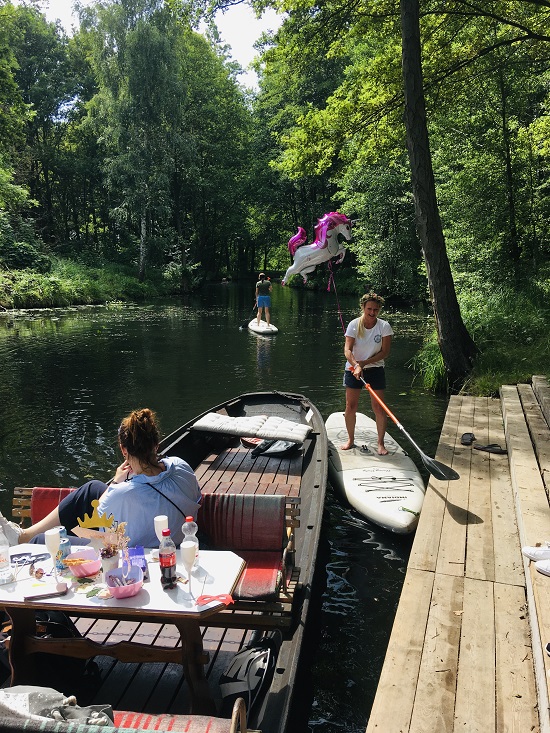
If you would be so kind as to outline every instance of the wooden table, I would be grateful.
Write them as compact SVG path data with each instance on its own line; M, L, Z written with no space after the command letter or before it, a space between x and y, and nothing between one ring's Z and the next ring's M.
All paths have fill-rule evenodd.
M4 607L13 622L9 654L12 671L11 685L39 683L39 674L34 665L33 654L44 652L86 659L98 655L106 655L125 662L175 662L181 664L190 690L193 714L215 714L214 702L209 690L203 667L207 660L203 647L200 625L204 619L218 612L224 605L218 600L199 607L194 600L201 595L214 595L231 593L242 571L243 561L235 553L223 551L201 551L199 567L192 573L192 598L186 584L177 583L177 587L166 591L161 587L159 563L151 561L151 551L146 550L150 579L135 596L125 599L103 599L76 592L77 583L71 583L70 574L64 573L70 589L66 595L54 598L25 601L24 597L41 587L55 589L53 575L47 575L39 581L29 576L29 565L21 567L14 582L0 586L0 606ZM127 641L99 644L85 638L41 638L36 636L35 609L62 611L72 616L171 624L176 626L181 638L181 648L145 645ZM11 548L11 555L27 552L37 555L46 552L45 546L28 544ZM52 564L50 559L36 564L50 571ZM177 550L178 572L185 577L180 555Z

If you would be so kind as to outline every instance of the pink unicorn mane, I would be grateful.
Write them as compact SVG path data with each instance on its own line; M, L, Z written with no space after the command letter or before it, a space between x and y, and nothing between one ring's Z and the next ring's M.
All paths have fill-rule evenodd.
M288 242L288 248L292 257L295 253L298 247L304 244L307 240L307 234L305 229L300 226L297 232Z
M349 219L344 215L338 212L331 212L326 214L318 220L318 222L314 229L315 233L315 239L312 244L315 248L320 249L327 246L327 232L340 224L345 224L349 222Z

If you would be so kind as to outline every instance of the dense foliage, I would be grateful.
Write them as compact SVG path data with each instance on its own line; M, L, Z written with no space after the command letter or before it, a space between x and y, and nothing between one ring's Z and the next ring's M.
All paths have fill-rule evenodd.
M301 224L312 238L315 220L329 210L340 209L356 222L349 254L336 272L336 281L357 290L370 287L408 302L433 297L419 237L403 114L402 35L400 16L415 0L254 0L258 13L269 4L284 13L280 30L258 43L259 92L240 87L237 66L219 44L214 26L206 38L193 30L198 18L225 4L175 0L110 0L81 9L80 28L70 39L61 28L47 22L36 6L0 1L0 268L4 276L3 306L11 307L16 280L57 277L62 259L99 272L106 263L134 274L144 284L153 276L172 289L188 289L205 280L250 275L259 269L283 272L290 263L285 243ZM550 282L550 71L550 3L545 0L493 0L481 3L462 0L423 0L419 3L424 98L441 230L464 320L484 359L496 324L489 313L512 312L511 299L526 304L547 323ZM446 380L436 347L427 345L417 364L434 386ZM310 287L327 283L325 267L311 278Z

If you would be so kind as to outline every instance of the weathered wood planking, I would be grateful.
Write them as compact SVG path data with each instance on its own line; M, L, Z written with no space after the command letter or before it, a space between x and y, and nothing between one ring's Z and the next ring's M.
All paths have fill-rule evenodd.
M457 733L461 731L489 733L540 731L537 690L527 604L526 581L516 518L514 493L507 456L489 453L460 445L461 434L473 431L477 444L506 443L500 402L491 398L451 397L436 458L459 471L460 480L446 483L431 479L410 556L406 577L368 726L366 732L403 733ZM550 609L550 583L539 582L539 592L546 591L546 607ZM550 640L550 623L545 630Z

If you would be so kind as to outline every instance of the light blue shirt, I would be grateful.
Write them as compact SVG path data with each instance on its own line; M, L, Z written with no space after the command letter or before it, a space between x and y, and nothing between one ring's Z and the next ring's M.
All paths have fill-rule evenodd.
M130 540L130 546L158 547L159 542L154 529L154 517L158 515L167 515L172 538L178 546L183 539L182 528L186 516L190 515L196 518L201 498L200 488L192 468L180 457L163 457L161 461L167 469L156 476L140 474L133 476L129 480L116 484L112 483L101 497L98 509L100 514L113 515L117 522L127 522L125 531ZM181 511L171 504L172 501Z

